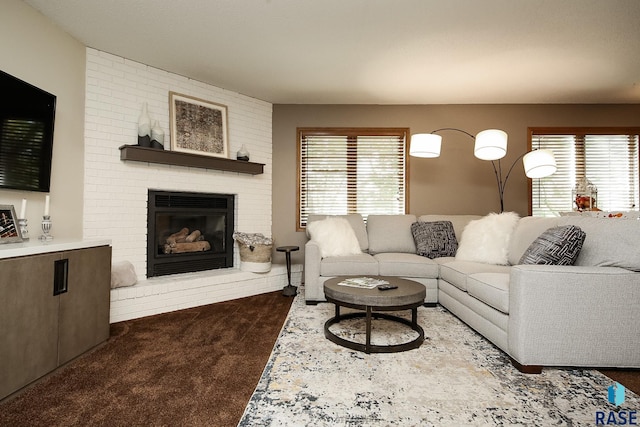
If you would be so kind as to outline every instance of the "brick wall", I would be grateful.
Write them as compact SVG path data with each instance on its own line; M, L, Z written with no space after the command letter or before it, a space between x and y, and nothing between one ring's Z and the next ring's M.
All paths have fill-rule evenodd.
M146 280L146 239L147 189L236 194L236 231L263 233L271 237L272 123L272 105L268 103L96 50L88 48L86 69L84 222L83 233L85 238L111 238L114 262L127 260L134 264L140 283L132 288L112 291L112 321L181 308L269 291L282 285L282 280L264 277L263 283L237 287L237 292L230 291L228 283L258 278L234 270L194 275L177 275L154 282L155 278ZM158 121L165 133L165 148L169 146L169 91L199 98L227 106L230 158L235 158L235 154L243 143L250 153L251 161L265 164L265 174L255 175L164 165L121 161L119 147L123 144L137 144L137 123L143 103L147 103L152 122ZM190 288L188 293L196 296L172 295L173 289ZM215 287L195 293L194 287ZM237 247L234 256L234 266L239 266ZM214 291L217 285L224 289L220 295ZM268 282L277 283L270 286L263 286ZM154 304L148 297L154 295Z

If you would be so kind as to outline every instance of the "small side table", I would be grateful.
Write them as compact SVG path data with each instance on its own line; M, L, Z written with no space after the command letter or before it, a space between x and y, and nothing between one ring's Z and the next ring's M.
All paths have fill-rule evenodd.
M300 250L298 246L283 246L275 248L279 252L285 252L286 262L287 271L288 285L284 287L282 292L284 296L295 296L297 293L297 287L291 284L291 252Z

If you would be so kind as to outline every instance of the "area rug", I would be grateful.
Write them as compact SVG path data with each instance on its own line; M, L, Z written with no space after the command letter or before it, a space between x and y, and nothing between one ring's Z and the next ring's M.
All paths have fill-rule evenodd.
M615 383L597 371L584 369L565 369L545 368L540 375L522 374L513 367L505 354L442 307L418 308L418 321L425 331L425 342L417 349L393 354L367 354L338 346L324 337L323 323L334 314L334 304L324 303L314 306L306 306L300 294L294 303L258 385L238 426L488 426L495 425L548 426L567 426L596 425L596 417L608 418L612 412L640 410L640 397L627 389L624 401L620 407L608 402L608 388ZM404 325L377 319L373 322L372 339L373 344L390 344L412 339L416 333ZM354 319L331 326L331 330L344 337L364 343L364 319Z

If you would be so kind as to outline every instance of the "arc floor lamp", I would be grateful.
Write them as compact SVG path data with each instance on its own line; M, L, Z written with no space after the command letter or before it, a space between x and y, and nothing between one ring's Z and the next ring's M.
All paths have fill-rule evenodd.
M475 141L474 148L474 156L482 160L491 161L496 178L500 202L500 212L504 212L504 191L510 175L517 162L522 159L526 176L530 178L541 178L552 175L557 169L554 155L551 150L541 149L535 150L521 154L508 169L504 178L500 159L506 156L508 136L506 132L496 129L484 130L475 135L457 128L441 128L428 133L412 134L410 148L410 156L430 158L440 157L442 137L436 133L446 131L453 131L462 133L470 137Z

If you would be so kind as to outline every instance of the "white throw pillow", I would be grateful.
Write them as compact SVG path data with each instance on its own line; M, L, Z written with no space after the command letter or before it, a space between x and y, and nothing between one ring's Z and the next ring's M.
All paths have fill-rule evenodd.
M362 253L358 240L352 227L346 218L333 217L329 217L323 220L311 222L307 226L308 231L312 240L318 243L322 257L335 256L342 256L353 255Z
M461 241L456 256L456 260L467 261L471 261L491 264L508 265L508 249L511 236L518 222L519 218L518 214L514 212L506 212L499 214L492 213L480 219L471 221L467 225L462 234Z

